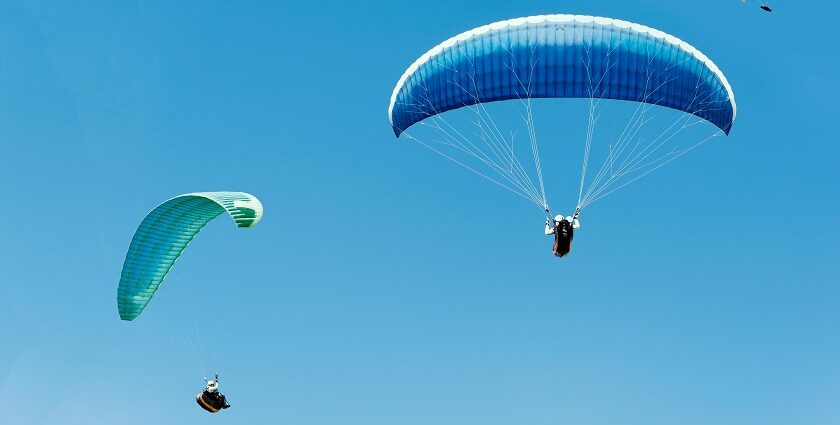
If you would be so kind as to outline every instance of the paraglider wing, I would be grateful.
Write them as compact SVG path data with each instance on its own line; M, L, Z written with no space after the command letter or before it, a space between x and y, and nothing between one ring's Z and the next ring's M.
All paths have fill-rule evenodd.
M132 320L140 314L149 302L173 265L190 242L206 224L225 211L231 216L238 227L247 228L254 226L260 221L264 209L257 197L241 192L205 192L181 195L164 202L149 213L140 224L133 237L128 250L121 274L117 297L119 313L122 320Z
M600 98L641 102L660 105L692 114L710 122L728 134L735 119L736 107L732 90L724 75L710 59L688 44L670 35L646 26L609 18L568 15L546 15L508 20L483 26L453 37L424 54L407 69L393 91L389 108L389 119L397 137L414 124L436 114L474 104L511 99L534 98ZM599 82L594 88L588 78L592 75L598 76Z

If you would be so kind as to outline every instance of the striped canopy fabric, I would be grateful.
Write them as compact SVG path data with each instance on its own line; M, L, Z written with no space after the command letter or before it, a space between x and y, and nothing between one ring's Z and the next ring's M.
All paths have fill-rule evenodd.
M708 121L728 134L735 119L736 107L733 91L724 75L712 61L693 47L673 36L646 26L609 18L574 15L544 15L507 20L479 27L451 38L425 53L406 70L394 89L389 106L389 119L397 136L425 118L454 109L486 102L528 98L599 98L643 102L680 110Z
M140 224L131 241L122 270L118 289L117 302L121 320L132 320L140 314L149 302L182 252L204 226L222 213L227 212L239 228L250 228L259 222L263 213L263 206L255 196L241 192L204 192L181 195L164 202L149 213Z

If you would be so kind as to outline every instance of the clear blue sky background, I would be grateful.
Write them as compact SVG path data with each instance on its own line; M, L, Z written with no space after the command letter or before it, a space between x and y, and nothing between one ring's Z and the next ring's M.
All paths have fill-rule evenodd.
M776 2L773 15L737 1L480 1L422 2L164 2L4 3L0 7L0 193L5 201L0 216L0 424L158 424L213 423L554 425L833 424L840 422L840 289L836 275L838 183L836 1ZM733 86L740 110L733 132L589 209L571 257L559 263L551 256L539 213L530 205L414 145L394 138L385 113L393 86L408 64L429 48L456 33L497 20L546 13L595 14L643 23L684 38L717 62ZM242 232L223 219L209 225L189 248L143 316L132 323L118 320L115 289L129 240L142 217L162 200L188 191L243 190L259 196L267 212L261 225ZM218 368L233 409L209 418L193 401L204 375ZM557 199L575 187L577 170L555 170L549 185ZM196 334L194 313L206 331Z

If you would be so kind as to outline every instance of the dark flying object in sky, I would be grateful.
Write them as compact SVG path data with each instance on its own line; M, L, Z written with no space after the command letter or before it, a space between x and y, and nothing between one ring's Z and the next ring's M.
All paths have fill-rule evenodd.
M761 3L763 4L759 7L763 10L768 12L772 12L772 9L766 4L765 4ZM747 0L741 0L743 4L747 4Z

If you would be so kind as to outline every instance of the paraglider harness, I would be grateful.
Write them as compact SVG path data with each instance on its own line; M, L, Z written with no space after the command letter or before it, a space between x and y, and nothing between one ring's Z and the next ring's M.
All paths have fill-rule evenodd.
M568 254L571 250L571 246L574 235L574 229L571 221L564 218L558 222L551 217L550 209L545 209L546 213L552 222L554 231L555 239L553 247L553 252L556 257L562 257ZM577 207L572 220L578 219L580 212L580 207Z
M214 413L219 412L220 410L229 408L230 406L227 402L226 398L218 389L211 391L209 386L196 396L196 401L201 407L209 412ZM215 382L218 383L218 373L215 376ZM205 381L210 382L206 378Z

